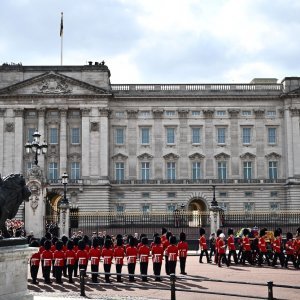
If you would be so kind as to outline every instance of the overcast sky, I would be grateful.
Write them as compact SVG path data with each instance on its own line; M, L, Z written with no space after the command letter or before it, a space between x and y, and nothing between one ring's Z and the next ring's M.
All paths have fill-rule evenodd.
M256 77L278 78L280 80L287 76L300 76L300 0L295 0L0 0L0 50L1 64L5 62L21 63L25 65L60 65L60 15L64 13L63 57L64 65L83 65L90 61L105 61L111 71L111 83L228 83L249 82Z

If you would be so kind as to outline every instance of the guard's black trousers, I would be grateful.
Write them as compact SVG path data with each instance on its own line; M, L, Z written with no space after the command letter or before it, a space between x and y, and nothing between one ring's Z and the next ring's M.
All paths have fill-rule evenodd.
M170 261L169 259L169 270L170 274L175 274L176 272L176 265L177 261Z
M228 256L228 263L230 266L231 260L231 256L233 256L235 264L238 264L238 260L237 255L235 250L230 250Z
M154 262L153 265L153 271L154 275L158 278L160 277L161 271L162 263L158 263Z
M111 264L105 264L103 265L104 267L104 272L109 273L110 273L111 269ZM105 281L108 282L110 281L110 276L109 274L105 274Z
M181 274L184 274L185 273L186 261L186 257L180 257L180 268Z
M91 267L91 271L94 272L99 272L99 266L98 264L94 265L96 264L92 264ZM98 274L92 274L92 282L95 283L97 282Z
M268 265L270 265L270 262L269 257L267 252L261 252L260 250L258 260L258 265L261 266L263 262L263 256L264 256Z
M62 277L63 267L59 266L56 266L55 269L55 274L56 282L58 283L62 283Z
M73 276L74 265L69 265L71 264L67 265L68 273L69 282L71 283L73 280L72 276Z
M209 255L207 249L203 250L201 250L200 257L199 258L199 262L202 263L202 259L205 253L206 256L207 262L208 264L210 262Z
M129 275L129 281L134 281L134 276L132 276L135 274L135 269L136 263L128 263L128 273L130 274L134 274L132 275Z
M168 256L165 255L165 271L167 275L170 275L169 267L169 263Z
M148 266L148 262L140 262L140 271L141 275L147 275ZM142 276L142 280L145 281L147 281L147 276Z
M30 270L33 284L34 283L36 283L37 276L39 268L39 266L33 265L31 265Z
M45 283L49 283L50 282L50 278L51 266L44 266L44 275Z
M124 265L120 264L116 264L116 273L121 273L122 271L122 266ZM120 282L121 282L121 275L117 275L117 281Z

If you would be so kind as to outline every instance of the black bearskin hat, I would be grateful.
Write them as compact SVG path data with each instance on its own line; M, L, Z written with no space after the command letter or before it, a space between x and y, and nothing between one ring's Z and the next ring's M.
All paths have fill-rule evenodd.
M206 234L205 233L205 229L201 227L199 230L200 235Z
M260 230L260 237L261 237L265 236L266 232L265 228L264 228Z
M37 240L33 240L30 244L30 247L39 247L39 244Z
M69 240L67 236L63 235L61 238L62 241L65 246L68 240Z
M217 235L217 237L223 232L222 229L218 229L216 233Z
M232 228L229 228L228 231L228 236L233 234L234 232Z
M180 241L185 241L186 239L186 234L183 232L181 232L180 235Z
M167 229L164 227L163 226L161 231L162 235L166 233L167 233Z
M133 237L131 237L129 241L129 245L132 247L134 247L136 244L136 239Z
M67 248L68 250L72 250L74 246L74 242L71 240L70 239L67 243Z
M300 226L297 230L297 236L300 236Z
M58 240L55 244L56 249L60 251L61 249L62 251L63 246L63 242L60 240Z
M167 241L168 239L170 242L170 236L171 238L172 234L169 230L166 234Z
M116 239L123 239L123 238L122 234L117 234L116 237Z
M98 238L93 238L92 242L92 246L95 248L99 246L99 242Z
M281 235L280 229L279 231L277 228L274 232L274 237L277 237Z
M244 228L243 231L243 235L246 236L250 234L248 233L250 233L248 228Z
M155 236L154 241L154 243L158 245L161 244L161 238L159 236Z
M104 243L104 247L108 249L110 248L112 243L111 239L105 239Z
M176 236L171 236L170 239L170 244L175 245L177 242Z
M293 239L293 234L291 232L287 232L286 236L287 240Z
M121 238L117 239L117 243L116 241L117 246L122 246L123 244L123 239L119 239Z
M50 240L46 240L44 244L45 251L46 250L50 250L51 248L51 244Z
M84 250L86 245L84 240L82 239L78 241L78 249L83 251Z
M145 237L142 237L141 241L143 245L148 245L148 238L144 236Z

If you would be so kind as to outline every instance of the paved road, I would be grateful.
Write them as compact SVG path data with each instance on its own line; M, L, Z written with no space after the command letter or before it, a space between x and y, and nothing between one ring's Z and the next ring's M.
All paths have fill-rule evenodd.
M176 282L176 299L192 300L197 299L250 299L262 297L267 298L267 282L272 281L276 284L290 285L299 287L300 279L300 271L292 268L292 266L288 269L266 267L238 266L225 267L219 268L215 264L199 263L196 256L188 257L186 270L189 275L183 276L178 274L178 278ZM170 282L167 277L161 282L156 282L150 278L146 284L136 277L136 283L129 283L128 278L124 276L124 282L117 284L113 275L112 280L112 284L106 284L101 276L99 285L90 285L91 280L88 277L86 288L86 296L91 299L120 300L145 300L170 299L171 294L170 289ZM35 300L43 300L72 298L85 299L80 294L79 278L75 278L75 284L69 284L65 278L62 285L56 284L53 279L53 285L45 285L39 272L39 285L31 285L31 279L28 280L28 291L33 294ZM274 298L279 299L299 299L300 290L274 287ZM223 280L265 284L264 286L246 285L242 284L214 282L208 280ZM228 296L208 293L238 294L244 296ZM152 267L149 263L149 274L152 274ZM127 267L123 266L123 272L127 274ZM139 266L137 263L136 272L139 273ZM99 272L103 272L103 268L101 264ZM114 264L111 272L115 271ZM177 270L179 274L179 265L177 265ZM164 266L162 274L164 276ZM159 290L160 288L168 290Z

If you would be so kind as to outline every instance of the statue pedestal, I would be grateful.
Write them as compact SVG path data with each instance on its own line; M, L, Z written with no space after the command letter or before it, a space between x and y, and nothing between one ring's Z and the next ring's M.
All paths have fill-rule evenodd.
M211 206L209 210L210 210L210 225L211 233L216 233L220 226L220 212L222 209L218 206Z
M28 260L32 254L32 253L36 252L36 248L28 248L27 240L23 240L26 244L9 246L9 244L18 244L16 239L8 239L6 240L0 240L0 300L29 300L33 299L33 295L29 295L27 288L28 266Z
M59 235L60 238L64 235L68 237L69 237L69 229L70 225L69 222L69 211L70 211L69 207L69 203L67 203L61 202L60 207L60 219L59 226L60 230Z

